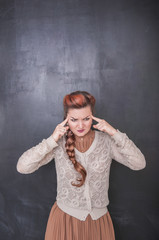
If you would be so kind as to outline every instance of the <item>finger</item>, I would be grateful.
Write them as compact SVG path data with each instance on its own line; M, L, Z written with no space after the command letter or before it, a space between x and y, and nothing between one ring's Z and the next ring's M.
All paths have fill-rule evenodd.
M64 127L60 126L59 125L58 131L63 132L67 131L69 127L69 126Z
M64 126L63 130L64 129L66 132L69 128L69 126Z
M104 131L103 132L105 131L104 127L99 125L100 126L94 125L92 126L100 131Z
M67 123L68 119L68 117L59 125L63 126Z
M105 132L105 128L103 127L99 127L98 130Z
M93 125L93 127L98 128L106 126L103 124L105 123L100 122L100 123Z
M63 136L66 132L66 129L63 129L59 130L59 135Z
M70 126L66 126L65 128L67 132L69 128L69 127Z
M101 125L101 121L100 123L98 122L97 124L93 124L97 127Z
M100 127L104 127L105 125L105 123L103 122L101 122L97 124L99 128Z
M95 117L92 115L92 119L93 119L98 122L100 122L102 119Z
M67 133L69 129L69 127L67 127L62 130L63 134Z

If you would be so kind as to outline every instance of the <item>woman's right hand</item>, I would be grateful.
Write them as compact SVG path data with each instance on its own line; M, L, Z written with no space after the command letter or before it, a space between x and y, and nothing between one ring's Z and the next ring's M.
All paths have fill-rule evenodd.
M64 121L57 125L52 135L55 141L58 142L59 139L66 133L69 128L69 126L65 126L66 122L67 124L68 118L68 116Z

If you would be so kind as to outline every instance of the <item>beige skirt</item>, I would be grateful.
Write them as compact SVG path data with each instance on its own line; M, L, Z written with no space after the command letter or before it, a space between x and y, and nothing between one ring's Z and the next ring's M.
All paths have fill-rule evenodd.
M115 240L115 237L113 225L109 212L109 211L104 215L96 220L93 220L89 214L84 222L66 213L60 209L55 201L50 212L46 229L45 236L45 240Z

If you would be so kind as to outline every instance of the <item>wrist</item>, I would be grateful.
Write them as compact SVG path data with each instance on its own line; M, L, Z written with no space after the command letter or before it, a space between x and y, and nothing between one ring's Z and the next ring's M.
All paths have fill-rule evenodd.
M117 132L117 131L118 130L113 128L110 132L109 135L112 136Z
M57 143L58 140L52 133L51 137L52 135L53 140Z

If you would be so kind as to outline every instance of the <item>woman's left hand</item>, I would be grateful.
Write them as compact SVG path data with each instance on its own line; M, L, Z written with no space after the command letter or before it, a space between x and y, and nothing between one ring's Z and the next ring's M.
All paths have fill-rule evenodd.
M107 133L112 136L118 131L114 128L107 122L103 119L102 119L95 117L92 115L92 119L93 119L98 122L95 126L94 124L93 127L99 130Z

